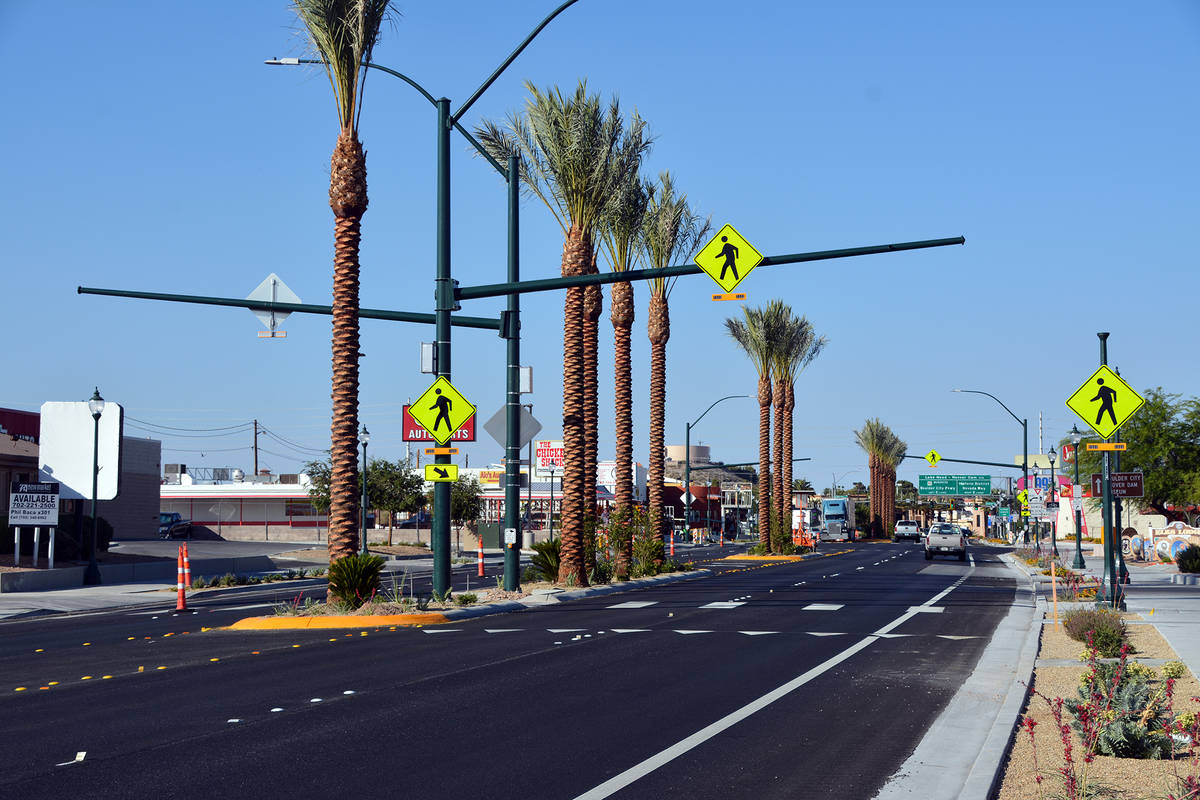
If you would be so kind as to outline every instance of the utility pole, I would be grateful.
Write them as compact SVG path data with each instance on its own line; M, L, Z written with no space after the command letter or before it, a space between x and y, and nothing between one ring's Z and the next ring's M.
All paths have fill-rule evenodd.
M254 432L253 436L254 446L254 477L257 478L259 472L258 459L258 438L257 419L253 420Z

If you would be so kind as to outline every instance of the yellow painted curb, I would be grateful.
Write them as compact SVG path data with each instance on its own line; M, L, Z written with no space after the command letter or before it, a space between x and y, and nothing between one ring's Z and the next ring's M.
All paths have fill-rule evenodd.
M386 626L403 626L447 624L450 620L442 613L425 613L421 614L323 616L288 616L244 618L227 627L233 630L280 630L342 628L370 628Z
M800 561L805 560L805 556L761 555L732 555L720 560L729 561L754 561L781 562Z

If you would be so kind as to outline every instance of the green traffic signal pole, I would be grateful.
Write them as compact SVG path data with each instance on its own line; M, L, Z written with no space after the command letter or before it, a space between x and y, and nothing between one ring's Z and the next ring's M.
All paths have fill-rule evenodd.
M1104 450L1102 458L1102 511L1104 562L1104 570L1101 588L1096 597L1096 606L1109 606L1125 611L1124 593L1120 586L1114 554L1115 540L1113 529L1110 451ZM1097 332L1100 343L1100 362L1102 366L1107 365L1107 339L1110 332ZM1104 441L1113 441L1111 437Z
M686 533L690 536L691 522L691 489L690 478L691 474L690 451L690 432L692 427L700 422L702 418L718 404L726 400L740 398L749 398L749 395L733 395L720 398L712 403L695 421L687 423L685 427L685 491L684 495L685 503L685 525L687 529Z
M955 388L952 392L963 393L974 393L988 396L996 402L1021 425L1023 433L1023 460L1021 465L1024 489L1028 492L1029 488L1028 455L1028 428L1027 419L1018 418L999 398L986 391L961 389ZM1029 545L1029 524L1022 515L1022 528L1024 545ZM997 464L996 466L1012 467L1012 465ZM1035 544L1040 548L1040 542L1035 539ZM1022 513L1026 504L1022 504ZM984 463L982 462L966 462L970 463Z

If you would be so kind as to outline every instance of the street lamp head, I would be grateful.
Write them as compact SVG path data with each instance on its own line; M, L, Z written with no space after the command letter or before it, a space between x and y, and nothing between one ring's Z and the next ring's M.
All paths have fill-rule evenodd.
M361 431L358 436L358 441L365 447L368 443L370 438L370 434L364 424Z
M88 401L88 405L90 412L94 419L98 420L103 412L105 405L105 401L100 395L97 386L93 395Z
M1054 447L1051 447L1047 455L1051 466L1053 468L1056 462L1057 458L1057 452Z
M301 62L298 58L272 58L264 61L264 64L269 65L297 65Z
M950 391L954 392L959 393L963 391L961 388L955 388Z
M1069 438L1073 445L1078 445L1083 438L1083 434L1078 430L1077 425L1073 425L1072 429L1068 435Z

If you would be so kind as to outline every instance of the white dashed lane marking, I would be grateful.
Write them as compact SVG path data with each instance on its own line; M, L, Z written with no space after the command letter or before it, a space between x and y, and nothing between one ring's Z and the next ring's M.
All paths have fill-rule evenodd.
M745 604L743 601L720 601L709 603L699 607L703 609L733 609Z
M804 607L802 610L807 611L837 611L843 608L845 604L835 604L813 603Z
M628 601L606 607L609 609L635 609L649 607L657 604L657 601Z

